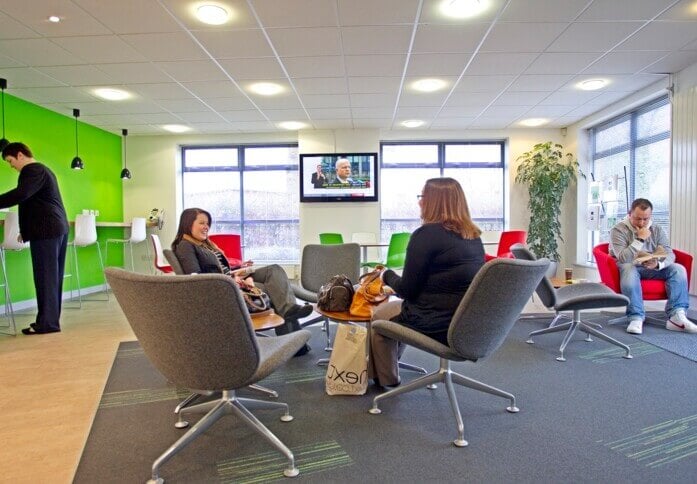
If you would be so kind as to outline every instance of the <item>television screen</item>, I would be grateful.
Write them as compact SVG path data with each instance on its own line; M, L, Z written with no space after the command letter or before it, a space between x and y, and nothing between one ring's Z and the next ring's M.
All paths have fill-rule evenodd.
M300 202L373 202L378 200L378 158L377 153L343 153L339 154L301 154L299 162L300 178Z

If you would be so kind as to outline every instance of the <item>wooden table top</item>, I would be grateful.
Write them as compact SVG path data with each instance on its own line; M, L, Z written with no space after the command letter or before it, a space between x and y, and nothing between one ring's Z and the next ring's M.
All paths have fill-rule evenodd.
M272 310L268 311L265 311L261 313L250 314L254 330L259 331L275 328L284 324L285 320L281 316L277 314Z
M371 317L357 316L353 315L348 311L333 312L331 311L325 311L321 309L315 305L315 311L316 311L326 317L335 321L352 322L369 322L371 319Z

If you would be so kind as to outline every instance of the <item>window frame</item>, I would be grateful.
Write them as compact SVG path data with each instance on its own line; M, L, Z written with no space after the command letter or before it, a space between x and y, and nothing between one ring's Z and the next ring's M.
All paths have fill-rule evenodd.
M186 173L234 172L238 172L240 197L240 220L235 220L215 218L215 223L239 224L241 241L244 246L245 238L245 225L258 225L268 223L278 224L283 223L293 223L299 225L299 217L295 219L275 219L268 221L255 219L245 220L244 172L273 171L299 171L297 159L295 164L263 165L256 165L246 166L246 149L261 148L293 148L298 149L298 143L286 142L284 143L267 143L196 145L181 145L181 178L182 182L181 197L182 206L184 206L185 196L185 185L184 178ZM237 151L237 166L208 166L186 167L186 156L187 150L205 150L208 149L231 149Z
M383 168L391 169L412 168L437 169L440 177L444 177L444 170L447 168L492 169L490 168L501 169L501 179L502 195L501 204L502 210L501 219L483 218L472 218L477 223L488 223L501 221L503 231L507 226L508 221L506 209L506 199L507 193L506 174L507 170L505 157L506 141L501 139L491 140L420 140L398 141L380 141L380 176L383 177ZM446 146L453 145L499 145L500 162L495 163L461 162L454 162L448 163L445 158ZM437 163L385 163L384 146L415 146L418 145L437 145ZM421 223L419 219L405 219L383 218L381 212L381 232L383 222L394 222L398 223L411 222ZM384 200L385 195L381 193L380 198ZM382 238L389 234L381 234Z

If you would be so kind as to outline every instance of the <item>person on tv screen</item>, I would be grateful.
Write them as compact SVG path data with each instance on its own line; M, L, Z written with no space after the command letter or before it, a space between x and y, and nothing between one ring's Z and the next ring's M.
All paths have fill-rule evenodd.
M361 181L357 181L351 178L351 164L349 160L345 158L339 158L335 164L335 170L336 174L335 178L332 183L332 185L337 186L343 185L346 186L363 186L366 184Z
M311 178L311 182L314 188L323 188L327 183L327 176L323 173L321 164L316 165L316 172L312 174Z

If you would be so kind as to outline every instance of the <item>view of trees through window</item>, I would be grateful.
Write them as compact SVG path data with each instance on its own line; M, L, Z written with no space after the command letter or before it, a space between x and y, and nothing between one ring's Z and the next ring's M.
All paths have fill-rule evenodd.
M637 198L647 198L653 203L653 223L658 224L669 233L670 154L671 116L669 100L667 96L594 127L590 131L591 142L592 178L598 185L598 200L594 200L593 188L589 194L589 203L597 201L601 202L599 230L589 231L589 244L591 248L598 243L609 241L609 232L613 225L627 214L628 203ZM588 260L593 261L589 249Z
M391 233L405 231L411 232L420 225L420 214L417 199L427 179L437 177L451 177L459 181L466 195L472 217L481 229L487 231L502 231L505 225L504 212L504 153L502 141L487 142L422 142L418 143L384 142L381 146L381 237L383 243L388 243Z
M260 261L296 262L300 258L299 245L298 145L261 146L182 147L183 168L182 173L183 203L185 208L198 207L208 210L214 218L210 233L241 233L245 258Z

